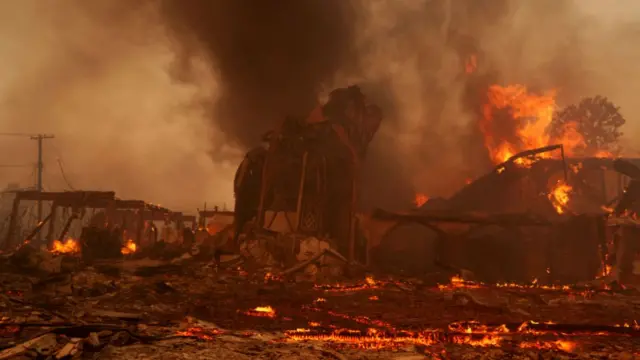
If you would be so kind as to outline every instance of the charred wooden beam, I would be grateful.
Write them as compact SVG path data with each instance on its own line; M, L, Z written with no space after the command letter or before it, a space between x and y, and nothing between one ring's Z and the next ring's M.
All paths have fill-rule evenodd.
M47 222L51 220L53 213L51 213L48 215L41 221L37 225L28 235L25 240L29 241L33 239L33 237L37 235L41 230Z
M49 223L49 227L46 240L49 247L52 243L55 230L55 222L57 217L57 213L59 205L57 201L54 201L52 205L51 212L50 214L51 218Z
M63 242L64 238L67 234L73 221L74 220L78 218L78 216L77 212L74 212L69 218L65 224L59 237L59 240Z
M512 164L517 160L522 158L531 157L542 153L560 150L563 164L564 178L566 183L568 181L567 164L564 152L564 148L562 144L556 144L529 150L523 151L512 156L504 163L498 166L496 169L503 167L507 164Z

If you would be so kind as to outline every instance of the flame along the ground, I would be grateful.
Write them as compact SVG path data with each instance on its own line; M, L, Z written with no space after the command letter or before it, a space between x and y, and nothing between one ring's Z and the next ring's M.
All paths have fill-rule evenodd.
M77 255L81 253L81 246L79 241L72 238L68 238L63 241L58 240L54 240L51 247L50 252L57 255L63 255L61 254L72 255ZM126 240L121 249L121 254L126 255L134 254L137 250L137 244L131 239Z
M325 308L328 300L320 296L311 303L303 306L304 312L323 312L329 319L337 318L354 322L359 327L349 328L334 326L330 320L325 324L315 321L308 321L308 328L300 328L285 330L282 336L275 341L284 342L321 342L336 347L348 347L362 349L380 350L387 349L391 350L409 346L419 346L428 347L445 344L464 345L474 347L494 347L509 346L524 349L554 350L565 352L573 352L580 347L581 339L606 336L640 337L640 326L637 322L613 325L593 326L558 324L550 321L538 322L532 320L520 323L502 324L484 324L475 321L455 322L444 328L402 329L382 320L372 319L366 316L347 314ZM355 292L379 289L394 282L377 280L367 277L363 283L352 285L316 285L315 289L328 294L340 292ZM218 328L208 328L194 326L177 333L177 335L208 340L226 332ZM564 285L560 286L542 285L535 281L531 284L494 284L498 288L537 289L555 291L574 291L575 287ZM273 307L263 305L237 313L248 316L275 319L279 316ZM449 284L438 286L439 291L464 287L478 288L491 285L466 281L455 275ZM374 295L367 297L371 301L377 301L378 297ZM282 320L292 320L287 317Z

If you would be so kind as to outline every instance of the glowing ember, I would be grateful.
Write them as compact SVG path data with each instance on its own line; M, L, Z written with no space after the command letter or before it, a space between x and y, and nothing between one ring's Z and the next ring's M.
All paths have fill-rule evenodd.
M259 306L255 308L244 312L245 315L257 317L264 317L273 318L277 315L276 314L275 310L270 306Z
M419 193L415 195L414 204L419 208L423 206L429 199L429 197L424 194L420 193Z
M562 181L558 181L555 187L549 192L548 197L555 209L558 214L562 214L566 211L566 207L570 200L570 194L572 191L572 187Z
M453 276L450 280L450 284L446 285L440 285L438 286L440 290L448 290L456 288L481 288L493 286L499 288L529 289L556 290L562 290L564 291L571 290L571 287L567 285L544 285L538 284L538 280L534 278L531 284L502 283L490 285L479 282L465 281L461 277L457 276Z
M127 255L135 253L137 249L137 246L133 240L129 239L126 243L121 249L121 253L124 255Z
M371 296L370 295L369 300L374 301L375 301L379 300L378 296Z
M570 341L558 340L557 341L545 342L540 341L532 342L526 342L520 343L519 347L524 349L525 348L529 348L549 350L559 350L570 353L574 351L576 347L576 343Z
M183 331L177 331L176 334L177 336L188 337L196 338L204 340L213 340L215 335L218 335L222 333L222 331L217 329L205 329L201 327L191 327Z
M288 341L319 341L347 345L363 349L373 349L396 348L401 346L410 344L427 346L432 345L437 343L435 333L414 333L410 332L394 334L387 334L379 330L371 328L364 332L358 330L346 329L338 329L329 333L317 332L307 329L299 329L286 331L285 335Z
M384 283L377 281L369 276L365 278L365 282L361 284L349 285L335 284L337 285L315 285L314 288L320 290L327 292L350 292L366 290L375 289L381 287Z
M278 276L269 272L265 274L264 279L265 282L274 281L281 281L283 280L282 277Z
M318 341L366 349L396 349L402 346L413 345L431 346L437 344L448 343L478 347L494 347L499 346L506 341L513 341L513 335L528 336L557 334L553 331L533 330L530 326L539 324L534 322L527 322L518 327L511 330L505 325L495 326L489 326L474 322L451 323L446 331L433 329L428 329L417 331L369 328L365 331L341 328L328 332L323 332L321 328L307 329L301 328L285 332L286 340L291 341ZM566 352L571 352L577 347L574 342L564 340L528 341L523 339L518 345L522 348L530 348L560 350Z
M51 252L55 254L72 254L80 252L80 247L77 241L73 239L69 238L64 243L58 240L54 240L52 246Z

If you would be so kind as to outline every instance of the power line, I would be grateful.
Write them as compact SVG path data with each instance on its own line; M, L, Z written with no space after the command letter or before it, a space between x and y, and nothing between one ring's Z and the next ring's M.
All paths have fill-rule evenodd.
M75 191L75 189L69 180L69 179L64 168L64 162L63 157L61 152L54 142L52 145L53 150L57 153L58 156L57 161L59 168L61 174L63 179L67 186L70 190Z
M8 136L25 137L30 137L37 136L37 134L19 133L7 132L3 132L5 133L0 133L0 136Z
M71 185L67 177L66 176L62 162L61 158L57 159L57 160L62 177L66 184L69 188L70 190L75 191L74 187Z

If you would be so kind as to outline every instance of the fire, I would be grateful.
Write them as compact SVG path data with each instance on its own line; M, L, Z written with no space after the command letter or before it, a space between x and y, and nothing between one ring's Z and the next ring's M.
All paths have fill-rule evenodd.
M419 193L415 195L414 204L419 208L423 206L429 199L429 197L424 194L420 193Z
M276 314L275 310L270 306L259 306L245 312L244 313L245 315L259 317L264 317L273 318L277 315Z
M560 350L565 352L570 353L574 351L576 347L576 343L574 342L562 340L558 340L551 342L543 342L539 341L533 342L524 342L519 345L520 348L529 348L549 350Z
M489 88L487 96L488 100L483 109L483 118L480 122L480 129L483 133L485 145L493 162L497 164L503 163L518 153L524 151L556 144L562 144L566 155L573 155L578 151L585 148L585 140L578 130L577 122L570 122L566 123L559 138L552 138L548 131L548 127L552 122L556 108L556 91L554 90L541 94L531 93L524 85L514 85L504 86L494 85ZM522 158L515 161L517 165L528 167L538 159L559 156L555 153L542 153L531 159ZM504 123L504 119L496 119L497 111L508 111L508 123ZM612 155L602 151L594 155L597 157L604 157ZM497 134L498 130L509 134Z
M488 94L488 102L484 107L484 117L480 123L480 129L484 135L485 145L489 152L492 160L496 163L502 163L517 153L529 149L537 148L549 145L549 137L546 131L549 124L551 123L556 106L555 97L555 91L540 95L529 93L526 87L522 85L514 85L503 87L498 85L494 85L489 88ZM515 139L508 140L499 138L494 135L495 117L496 110L509 110L511 119L516 122L513 128Z
M566 211L566 207L570 200L570 195L573 190L571 186L567 184L562 181L558 181L554 188L549 192L548 197L555 209L558 214L562 214Z
M216 329L205 329L201 327L191 327L183 331L177 331L175 336L195 338L203 340L213 340L215 336L224 333L220 330Z
M80 252L80 247L78 242L72 238L68 238L64 243L58 240L54 240L51 252L55 254L71 254Z
M436 329L426 329L415 331L406 330L369 328L365 331L345 328L334 329L328 332L316 327L312 329L299 328L294 330L285 331L285 339L291 342L310 341L319 341L365 349L395 349L403 346L412 345L430 346L438 344L448 343L478 347L495 347L500 346L506 341L513 341L513 336L528 337L539 335L549 336L558 334L557 332L548 330L537 330L530 328L541 325L533 321L523 323L516 328L510 328L505 325L493 326L484 325L473 321L471 322L460 322L450 324L446 330ZM556 340L543 340L529 341L524 339L519 342L519 348L529 348L559 350L568 353L573 352L577 346L575 342L560 339Z
M137 246L133 240L131 239L129 239L121 249L121 253L124 255L128 255L136 252L137 248Z
M539 284L537 279L533 279L530 284L502 283L491 285L480 282L467 281L456 275L450 279L450 284L437 286L441 290L447 290L459 288L471 289L484 288L492 286L499 288L533 289L552 290L560 290L567 291L572 289L567 285L543 285Z

